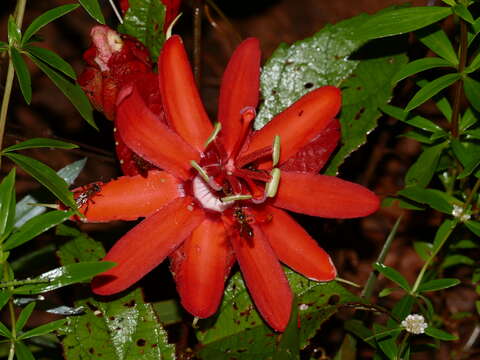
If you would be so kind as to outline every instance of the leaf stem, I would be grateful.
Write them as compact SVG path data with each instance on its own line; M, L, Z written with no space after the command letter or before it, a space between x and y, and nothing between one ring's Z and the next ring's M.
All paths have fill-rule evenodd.
M455 83L454 88L454 100L452 116L452 124L451 133L453 138L458 138L459 134L459 118L463 89L463 77ZM462 74L466 66L467 59L468 41L468 31L466 22L460 18L460 35L459 54L459 58L458 73Z

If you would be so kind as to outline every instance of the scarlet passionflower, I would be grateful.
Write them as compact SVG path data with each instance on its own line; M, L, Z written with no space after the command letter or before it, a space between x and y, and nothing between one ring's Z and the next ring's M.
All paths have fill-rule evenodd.
M203 318L214 314L222 297L225 280L233 263L237 260L251 295L261 315L274 330L283 331L289 319L293 296L280 262L315 281L328 281L335 278L336 270L329 256L284 210L328 218L351 218L369 215L378 208L378 198L365 187L333 177L317 174L336 145L339 137L338 122L335 117L341 107L341 95L337 87L327 86L311 91L274 118L258 132L251 127L259 97L260 50L258 40L251 38L244 41L233 54L222 79L217 126L212 126L201 102L181 39L174 35L165 44L159 58L159 88L166 120L159 117L148 106L147 96L138 81L122 88L117 101L116 117L117 133L127 146L140 157L162 170L150 170L146 176L125 176L104 184L96 183L95 190L87 194L76 191L76 197L82 196L81 209L89 222L144 219L118 241L103 260L116 262L117 266L98 276L92 282L93 292L102 295L115 294L129 287L170 256L172 269L183 306L193 315Z

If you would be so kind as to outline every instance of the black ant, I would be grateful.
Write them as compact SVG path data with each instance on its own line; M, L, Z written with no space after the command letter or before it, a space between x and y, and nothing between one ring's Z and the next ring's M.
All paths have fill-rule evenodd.
M234 208L233 215L237 221L239 233L241 237L245 238L250 241L253 239L254 232L252 227L250 225L253 221L253 219L244 213L243 209L239 206Z
M94 197L100 195L98 194L101 190L101 183L93 183L93 184L81 186L79 190L74 190L73 194L76 204L78 208L85 206L84 215L86 215L90 203L95 204Z

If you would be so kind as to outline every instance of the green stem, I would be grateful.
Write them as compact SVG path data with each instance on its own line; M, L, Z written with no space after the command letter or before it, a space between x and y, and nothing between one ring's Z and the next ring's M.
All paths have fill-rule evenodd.
M10 342L10 347L9 351L8 360L13 360L15 353L16 326L16 318L14 306L13 302L13 298L11 297L8 302L8 306L10 318L11 326L12 339ZM7 261L6 260L3 264L3 278L5 282L9 282L10 281L9 270L9 266ZM9 289L13 290L13 286Z
M5 128L7 116L8 108L10 100L13 83L14 75L14 70L12 61L9 59L6 81L5 82L4 91L0 113L0 151L2 148ZM18 0L15 12L15 20L18 27L21 28L23 21L25 10L27 0ZM1 167L1 154L0 156L0 169Z
M403 217L403 213L397 220L391 230L375 263L383 263L389 251L394 239L399 225ZM361 294L361 298L370 299L373 293L373 292L377 277L376 271L372 271L370 274L366 284Z
M404 335L400 345L399 348L396 359L400 359L404 358L402 356L405 350L406 345L407 345L410 334L407 332L405 332L405 335Z
M463 79L460 79L455 83L454 88L454 101L452 115L452 124L451 133L453 138L458 138L459 134L459 117L462 97L463 91ZM459 56L459 60L458 71L461 75L463 73L466 66L467 59L468 41L468 31L466 22L460 18L460 33Z

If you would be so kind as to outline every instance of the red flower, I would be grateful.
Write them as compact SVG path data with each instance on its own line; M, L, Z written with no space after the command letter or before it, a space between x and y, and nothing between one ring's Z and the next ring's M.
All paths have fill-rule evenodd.
M139 82L124 88L119 95L116 115L117 131L125 144L139 156L161 169L148 172L148 176L125 176L100 186L90 199L83 199L82 209L88 221L132 220L141 217L147 217L120 239L107 254L104 260L116 262L117 266L95 278L92 284L94 292L101 295L115 294L131 286L170 255L174 275L183 306L193 315L204 318L215 313L223 294L224 282L235 259L239 262L246 283L259 312L273 329L283 332L289 319L292 302L292 293L280 262L316 281L328 281L335 278L336 270L329 256L284 210L328 218L351 218L369 215L378 208L378 198L366 188L334 177L315 174L323 165L336 144L339 136L336 116L341 104L340 90L329 85L312 91L274 118L260 131L250 130L259 96L259 77L260 53L258 40L252 38L244 41L233 54L223 77L220 93L218 121L221 126L212 127L199 97L181 39L174 35L165 44L159 59L159 86L167 122L163 122L146 104L144 92L139 91Z

